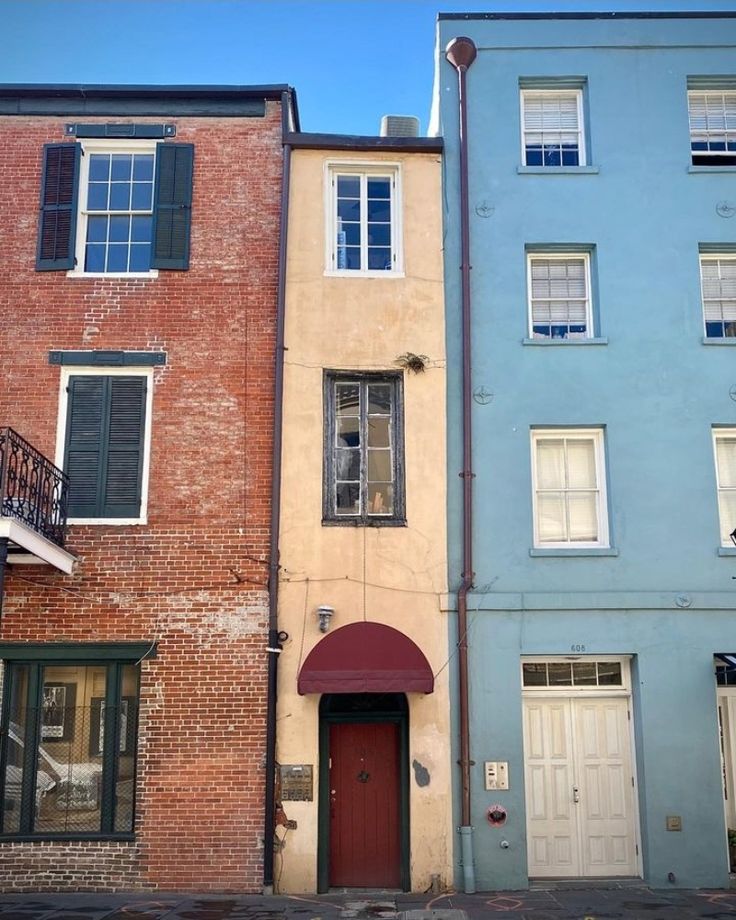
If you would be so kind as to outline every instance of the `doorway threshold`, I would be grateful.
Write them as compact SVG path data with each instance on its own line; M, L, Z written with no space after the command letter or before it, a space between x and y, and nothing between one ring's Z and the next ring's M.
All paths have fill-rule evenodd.
M608 889L630 889L647 887L641 877L586 877L584 878L556 878L552 879L542 878L529 878L529 884L530 890L543 890Z

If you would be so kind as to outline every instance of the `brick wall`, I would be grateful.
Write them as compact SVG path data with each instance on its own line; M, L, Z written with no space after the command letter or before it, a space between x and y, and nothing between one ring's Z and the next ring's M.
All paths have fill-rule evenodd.
M261 883L265 735L267 590L279 208L282 170L280 106L269 102L266 118L84 118L88 121L175 121L178 141L196 145L190 269L143 280L68 278L65 272L34 272L42 144L63 141L64 117L0 117L0 235L3 240L3 277L0 283L0 365L0 425L10 425L53 461L55 454L60 369L48 365L49 349L165 350L168 363L155 371L147 526L71 525L67 547L80 559L76 574L67 577L47 567L14 566L7 575L0 641L156 641L159 657L142 662L135 843L0 843L0 886L7 889L132 887L256 891Z

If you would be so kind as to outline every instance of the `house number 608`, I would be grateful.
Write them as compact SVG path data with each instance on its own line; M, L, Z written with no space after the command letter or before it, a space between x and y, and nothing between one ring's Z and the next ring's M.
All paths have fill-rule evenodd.
M583 644L572 644L571 647L571 651L574 652L585 652L587 647Z

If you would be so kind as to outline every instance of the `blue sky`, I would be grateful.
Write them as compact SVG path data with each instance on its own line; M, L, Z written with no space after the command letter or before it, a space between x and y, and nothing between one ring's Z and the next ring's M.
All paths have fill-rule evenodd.
M475 2L421 0L0 0L0 82L227 84L288 83L296 87L303 130L361 134L378 134L382 113L419 115L423 134L426 130L432 90L435 19L437 12L577 10L736 10L736 0L696 0L580 2L518 0Z

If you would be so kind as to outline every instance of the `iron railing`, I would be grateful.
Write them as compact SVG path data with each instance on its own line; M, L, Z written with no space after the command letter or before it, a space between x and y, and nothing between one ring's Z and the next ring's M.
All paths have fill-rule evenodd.
M60 547L64 546L66 527L69 478L37 450L10 427L0 428L0 517L15 518Z

